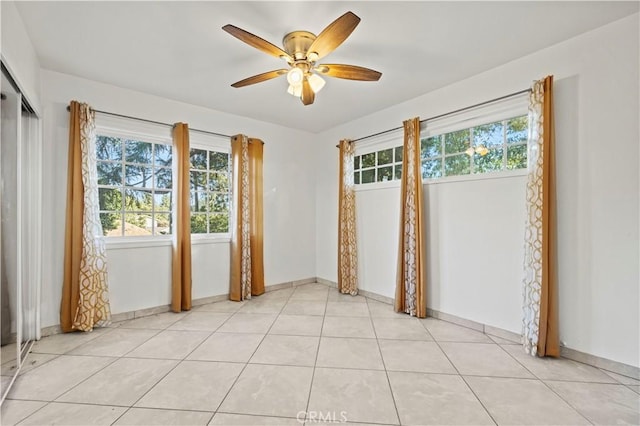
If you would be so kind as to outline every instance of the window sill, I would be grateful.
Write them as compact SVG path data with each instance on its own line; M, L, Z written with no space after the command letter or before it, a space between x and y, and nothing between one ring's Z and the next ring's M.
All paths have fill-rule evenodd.
M144 248L167 247L171 247L172 243L172 237L156 237L152 238L144 237L112 237L110 238L105 238L105 245L107 250L133 249ZM230 234L206 235L199 235L195 234L191 236L191 245L214 244L226 244L230 243Z

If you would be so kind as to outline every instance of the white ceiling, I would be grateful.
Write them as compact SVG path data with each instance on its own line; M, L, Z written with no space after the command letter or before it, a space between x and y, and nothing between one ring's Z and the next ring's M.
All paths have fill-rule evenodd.
M267 2L67 2L47 1L43 2L18 2L17 6L44 68L289 127L318 132L385 108L479 73L638 11L638 2L370 2L313 2L309 1ZM359 82L329 78L313 105L307 106L286 93L287 83L284 77L238 89L230 87L231 83L252 75L281 68L286 64L243 43L220 29L229 22L280 46L283 35L294 30L307 30L316 34L348 9L363 19L346 42L324 59L324 63L345 63L373 68L384 74L379 82Z

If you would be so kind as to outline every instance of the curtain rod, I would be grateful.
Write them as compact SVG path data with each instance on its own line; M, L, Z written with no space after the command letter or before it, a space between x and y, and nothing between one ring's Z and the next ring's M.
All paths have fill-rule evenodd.
M478 107L512 97L525 93L529 92L532 90L529 88L505 95L486 101L476 104L438 115L424 119L420 120L420 123L422 123L451 115ZM382 131L355 139L351 140L352 143L388 133L398 130L402 129L404 126L399 126L394 128ZM335 146L339 149L339 144Z
M113 116L118 117L130 119L165 126L172 127L175 125L171 124L157 121L136 117L115 113L104 111L92 109L94 112ZM188 129L191 131L223 137L230 138L233 136L224 134L208 131L191 128ZM67 105L67 111L70 111L70 107Z

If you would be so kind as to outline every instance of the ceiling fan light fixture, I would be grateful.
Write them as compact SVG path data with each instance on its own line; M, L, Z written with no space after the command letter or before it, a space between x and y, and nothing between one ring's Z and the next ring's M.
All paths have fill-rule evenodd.
M317 52L309 52L307 55L307 60L310 62L316 62L319 58L319 56Z
M301 85L304 77L304 73L303 72L300 68L296 67L295 67L288 71L287 76L287 80L291 86Z
M325 84L325 80L319 76L315 74L311 74L306 78L308 78L309 84L314 93L316 93L316 94L323 88Z
M293 96L298 97L300 97L302 93L302 85L300 84L296 85L289 85L287 92Z

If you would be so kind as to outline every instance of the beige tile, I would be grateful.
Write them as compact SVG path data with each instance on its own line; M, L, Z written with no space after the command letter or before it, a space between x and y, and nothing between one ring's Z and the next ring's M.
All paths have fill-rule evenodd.
M76 332L52 335L45 337L40 340L35 342L32 348L32 353L64 354L92 340L114 331L114 328L97 328L90 332Z
M50 403L23 421L20 425L42 425L47 424L56 425L110 425L120 416L126 411L126 407L121 407L97 405L58 403Z
M636 425L640 424L640 395L622 385L614 384L579 383L574 382L546 381L549 386L590 421L598 425L627 424Z
M194 351L186 358L190 360L238 362L246 363L251 357L262 340L264 335L260 334L238 333L220 333L216 332L207 339Z
M139 401L135 405L139 407L207 411L211 412L215 411L233 384L243 368L243 364L194 361L183 361L156 385Z
M362 303L367 304L367 299L360 295L353 296L350 294L345 294L341 293L337 290L329 290L328 298L328 302L334 302L357 303Z
M395 312L393 305L380 302L374 300L368 299L367 301L368 307L371 317L384 318L406 318L406 314L402 313Z
M229 300L217 302L201 305L194 308L194 312L209 312L232 313L237 312L245 303L244 301L240 302L233 301Z
M521 343L499 337L498 336L488 335L489 338L494 342L501 345L517 345L521 347L523 347Z
M0 422L3 426L11 426L18 423L47 404L46 402L36 401L10 400L6 399L0 407L0 411L1 415Z
M50 361L38 368L18 377L11 390L8 397L14 399L19 399L52 401L71 388L113 362L115 358L80 356L70 356L64 355Z
M234 426L301 426L302 423L294 418L276 417L270 417L250 415L231 414L223 413L216 413L209 425Z
M220 327L226 321L227 321L232 314L230 313L211 312L193 311L182 319L172 325L169 329L174 330L210 331L214 331Z
M338 302L328 302L325 315L330 316L337 316L360 317L369 317L369 311L366 303Z
M246 314L238 313L232 316L218 331L220 332L241 333L251 333L266 334L275 320L276 316L275 314Z
M612 383L616 383L615 379L609 376L597 368L571 360L562 358L557 359L548 357L542 358L532 356L524 352L522 346L518 345L505 345L503 348L532 373L541 380L559 380L589 382Z
M419 320L405 315L406 318L372 318L375 328L377 338L382 339L420 340L430 341L433 340L424 327L420 324Z
M259 300L256 298L247 301L238 311L240 313L254 313L273 314L277 314L281 311L285 304L288 299L280 298L273 299Z
M294 293L294 289L290 287L284 288L277 290L267 291L263 294L259 296L254 296L251 300L257 299L258 300L266 300L283 299L287 299Z
M164 376L176 365L176 361L168 360L121 358L101 371L91 377L57 399L60 402L72 402L81 403L129 406L133 404Z
M402 425L481 425L494 424L491 418L461 377L456 375L429 374L408 372L389 372L389 379Z
M20 374L24 374L56 358L59 355L51 354L29 353L27 357L24 361L20 370ZM17 364L15 360L3 363L1 373L2 375L11 376L14 374L17 369Z
M280 366L248 364L220 407L218 411L229 413L262 415L267 416L295 417L301 411L306 409L313 371L313 367ZM250 394L250 403L247 401Z
M377 342L373 339L340 338L322 337L321 339L316 366L321 367L349 368L379 370L384 370L384 365L379 351Z
M126 321L120 323L120 328L152 329L159 329L157 330L165 329L185 317L187 313L164 312L159 314L147 316Z
M307 366L313 366L315 362L316 356L318 349L319 337L303 336L267 335L262 342L252 357L249 363L264 364L292 365Z
M540 381L536 380L486 377L465 377L466 381L498 424L543 425L569 425L590 424L587 420Z
M526 378L534 378L531 374L499 346L495 344L471 343L460 343L444 342L439 345L461 375L467 375L492 376L503 377Z
M0 376L0 394L4 395L5 391L5 389L7 389L9 385L12 380L12 377L10 376Z
M493 343L493 341L485 334L478 331L448 322L432 318L428 318L420 320L422 324L436 341L451 342L470 342Z
M398 419L385 371L359 370L316 368L307 412L324 413L335 413L339 415L344 412L347 422L371 422L391 424L398 424Z
M640 380L634 379L634 378L622 375L616 373L601 369L601 371L614 379L618 382L622 384L629 385L640 385Z
M135 408L131 408L113 425L138 425L142 426L155 425L164 425L168 426L177 425L185 426L194 425L207 425L213 414L208 412L182 411L158 409Z
M376 338L370 318L350 317L346 318L342 317L325 317L322 332L322 336L335 337L373 338Z
M378 341L387 371L400 371L415 372L436 373L457 374L457 372L445 355L435 342L421 341L387 340L380 339Z
M323 318L320 316L298 315L290 315L280 314L268 333L271 334L292 335L309 336L319 336L321 332L323 322Z
M148 358L169 359L183 359L188 355L211 334L207 331L184 331L164 330L149 340L126 355L128 357Z
M628 385L626 386L635 392L639 394L640 394L640 385Z
M328 289L326 286L310 284L311 285L304 285L296 287L289 300L304 300L327 301Z
M320 301L298 300L290 300L284 307L281 314L292 315L308 315L323 316L325 312L326 304L324 300Z
M15 343L11 343L0 347L0 359L3 364L17 359L17 347Z
M110 332L88 342L70 352L70 354L77 355L106 356L111 356L115 357L122 356L140 345L159 332L156 330L123 329L118 328Z

